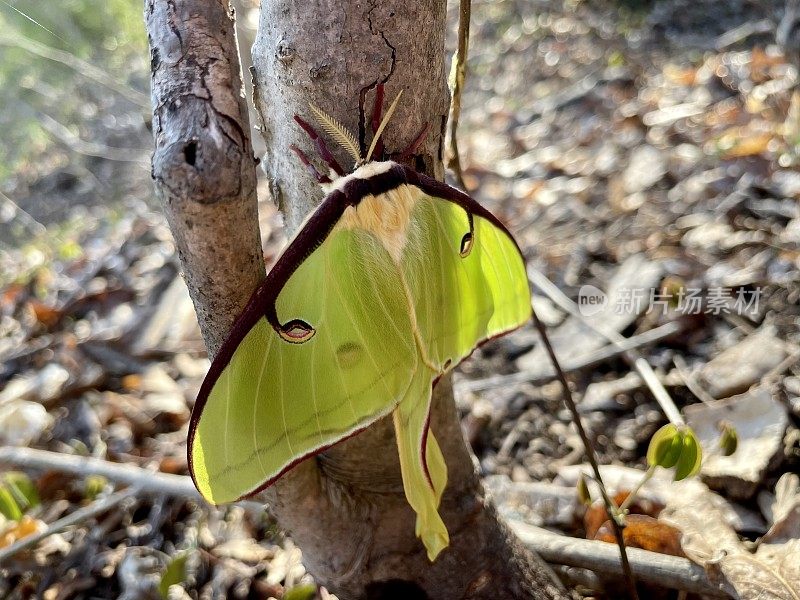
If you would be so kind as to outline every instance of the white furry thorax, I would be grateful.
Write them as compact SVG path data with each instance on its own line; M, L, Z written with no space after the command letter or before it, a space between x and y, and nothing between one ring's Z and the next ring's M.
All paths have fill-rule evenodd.
M371 195L364 196L357 206L351 206L346 209L336 227L338 229L362 229L374 235L383 245L394 261L399 264L407 241L408 228L413 210L417 199L414 187L404 184L377 196ZM349 180L356 179L367 179L388 171L395 163L388 161L383 162L371 162L361 166L352 173L322 187L326 193L336 190L342 190Z

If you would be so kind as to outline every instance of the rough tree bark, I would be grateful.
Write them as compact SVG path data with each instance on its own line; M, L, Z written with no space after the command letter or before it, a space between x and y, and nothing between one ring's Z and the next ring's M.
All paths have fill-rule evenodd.
M510 534L486 499L459 426L449 382L444 380L435 389L433 427L448 463L450 481L440 510L451 534L451 546L431 565L413 531L414 516L404 497L390 419L314 458L299 465L263 494L273 514L303 550L305 563L315 577L343 598L566 598L547 567ZM210 355L214 354L240 310L264 275L256 218L255 173L232 19L226 0L147 0L145 12L151 48L155 142L153 177L178 246L181 263ZM313 101L355 131L359 126L359 103L379 81L386 82L389 99L402 88L405 95L385 136L390 151L404 147L427 122L435 125L414 164L418 169L442 177L441 138L448 106L444 67L445 1L386 0L381 4L362 4L356 0L300 2L264 0L254 59L256 101L269 151L264 161L274 195L292 232L321 198L319 188L289 151L289 143L310 147L291 120L294 113L308 115L307 102ZM340 162L350 164L340 152Z

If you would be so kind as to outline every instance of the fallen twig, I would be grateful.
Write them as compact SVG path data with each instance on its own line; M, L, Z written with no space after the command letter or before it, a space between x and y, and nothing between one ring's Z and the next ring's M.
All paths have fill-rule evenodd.
M25 537L5 548L0 550L0 564L22 551L32 547L42 540L71 526L82 522L109 510L128 498L136 495L140 491L136 486L107 496L77 510L47 526L45 530Z
M569 538L520 521L512 520L509 524L513 532L530 548L550 563L588 569L604 576L620 577L623 575L619 554L614 546L605 542ZM702 567L684 558L671 556L634 548L628 548L628 556L633 573L639 581L673 589L722 598L731 598L721 585L713 582Z
M99 475L117 483L136 487L141 494L161 495L205 502L195 487L190 477L157 472L132 465L114 463L100 459L52 452L22 447L0 446L0 464L9 464L21 468L62 471L83 477L91 475ZM261 513L266 509L263 504L253 501L242 501L236 504L250 511Z
M673 359L677 372L690 392L703 403L708 404L714 403L715 399L700 385L695 376L689 368L684 358L677 354Z
M611 344L578 357L564 361L561 368L566 372L571 372L592 366L620 355L628 351L640 348L676 334L684 329L684 325L678 321L672 321L651 330L632 336L617 344ZM551 369L547 373L527 371L523 371L506 375L497 375L481 379L463 381L457 384L457 390L472 392L522 383L533 383L539 385L553 380L556 376L555 370Z
M666 390L647 361L633 350L623 349L627 339L615 331L606 331L581 314L576 304L569 298L554 284L541 273L529 266L528 274L532 282L553 301L596 333L607 339L616 347L621 349L620 353L637 371L648 387L670 422L677 426L686 424L682 416Z

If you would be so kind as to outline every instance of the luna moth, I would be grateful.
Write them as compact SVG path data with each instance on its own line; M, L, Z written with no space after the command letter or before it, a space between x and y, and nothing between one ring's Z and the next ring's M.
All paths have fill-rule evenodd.
M295 120L308 132L335 179L319 173L303 152L293 148L323 186L326 195L286 247L237 320L210 367L193 409L188 436L189 467L196 486L205 498L215 504L237 501L264 489L299 463L391 414L395 430L405 494L416 515L416 532L432 562L449 543L448 531L437 510L447 482L447 466L429 424L432 390L437 380L471 354L479 344L519 327L531 317L530 294L523 258L514 238L495 216L466 194L392 160L372 161L373 152L383 153L380 135L398 102L399 94L382 121L379 116L383 89L379 86L372 123L373 140L366 154L340 124L311 106L322 126L353 154L357 166L346 176L316 131L298 116Z

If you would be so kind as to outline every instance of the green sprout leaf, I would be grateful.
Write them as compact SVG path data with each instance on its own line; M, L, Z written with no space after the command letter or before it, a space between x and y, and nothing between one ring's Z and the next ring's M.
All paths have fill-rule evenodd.
M13 497L21 511L23 512L36 507L40 504L40 499L35 485L27 474L19 471L9 471L3 475L0 481L3 485Z
M166 567L161 577L158 587L159 594L164 600L168 599L170 586L182 584L185 580L186 576L186 564L191 551L185 550L175 555Z
M314 584L303 584L298 586L295 586L285 591L283 596L283 600L312 600L316 595L317 589Z
M0 512L6 519L17 521L22 517L22 512L13 495L6 486L0 486Z
M666 468L670 468L675 465L680 455L681 445L681 437L680 433L675 425L669 423L658 430L653 436L648 447L647 460L649 466L660 466Z
M577 492L579 500L583 505L588 506L590 505L592 501L591 496L585 476L582 472L580 476L577 483Z
M108 480L104 477L100 475L89 475L84 482L84 496L87 500L92 501L96 499L108 486Z
M671 423L659 429L652 438L647 453L647 461L650 466L659 466L665 468L675 468L674 480L679 481L696 474L699 471L702 459L702 449L693 431L687 427L678 427Z
M726 421L722 421L719 425L721 436L719 440L719 448L724 456L731 456L736 450L738 446L738 434L734 426L730 423Z
M691 429L687 428L682 432L682 447L680 456L675 466L674 480L679 481L692 476L698 473L700 469L702 458L702 450L698 441L694 433Z

